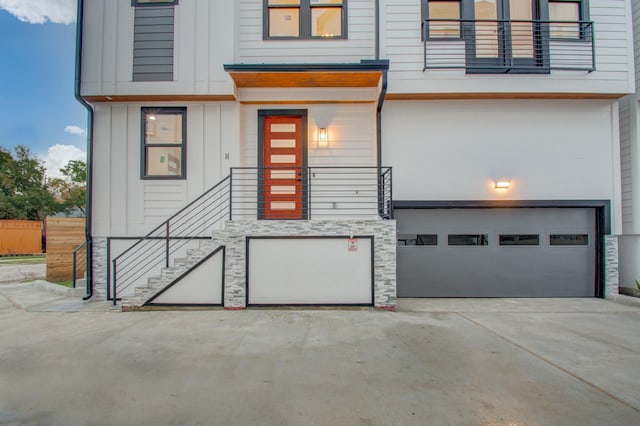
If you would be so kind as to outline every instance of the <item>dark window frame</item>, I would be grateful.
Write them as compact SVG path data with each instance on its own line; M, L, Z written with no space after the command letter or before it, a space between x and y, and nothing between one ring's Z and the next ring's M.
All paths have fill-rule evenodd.
M187 107L141 107L141 180L187 180L187 132L186 128L187 124ZM165 114L170 115L182 115L182 144L163 144L147 143L146 139L147 127L146 115L152 111L155 115ZM180 171L180 175L147 175L147 148L152 147L166 147L181 148Z
M132 6L135 7L146 7L151 6L155 7L162 6L174 6L179 4L179 0L164 1L160 1L156 0L152 2L141 2L138 0L131 0Z
M462 39L462 21L460 21L459 28L459 37L429 37L429 26L426 20L430 18L429 9L429 4L432 3L446 1L450 2L453 1L457 1L459 5L459 17L458 19L462 20L463 16L463 4L465 0L422 0L421 4L422 28L422 40L443 41L457 41Z
M348 39L348 29L347 6L348 0L342 0L342 4L322 3L311 5L310 0L300 0L300 5L269 5L269 0L263 0L263 40L341 40ZM312 22L312 14L311 12L313 8L337 8L342 10L341 23L342 34L339 36L331 37L311 36ZM293 9L295 8L299 9L299 34L297 37L289 36L269 36L269 13L270 9Z
M546 0L548 14L548 18L551 22L550 9L549 5L552 3L577 3L579 8L578 15L579 21L590 21L589 6L589 0ZM555 38L551 36L551 29L549 29L549 41L568 42L581 42L590 41L587 37L587 32L584 26L579 24L579 38ZM593 27L591 30L593 31Z

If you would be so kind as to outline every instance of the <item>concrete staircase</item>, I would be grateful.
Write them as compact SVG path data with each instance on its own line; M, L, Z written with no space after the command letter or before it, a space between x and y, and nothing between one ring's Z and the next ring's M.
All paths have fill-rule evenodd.
M211 239L199 240L199 248L187 249L185 257L175 258L172 266L161 268L161 275L149 277L145 286L137 286L133 295L122 296L121 305L123 311L135 310L143 306L144 303L176 279L189 270L207 256L220 247L223 235L223 231L216 231Z

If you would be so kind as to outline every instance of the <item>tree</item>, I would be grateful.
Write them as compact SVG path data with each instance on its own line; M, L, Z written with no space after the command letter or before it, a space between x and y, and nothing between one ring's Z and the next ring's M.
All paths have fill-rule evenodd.
M51 188L58 200L66 209L77 208L85 215L86 211L85 205L86 201L86 175L87 177L86 163L78 160L70 160L64 168L59 171L64 175L64 179L56 178L49 181Z
M17 145L14 150L14 155L7 149L0 146L0 219L19 219L43 221L48 215L56 213L65 209L64 205L56 200L47 180L44 162L32 153L27 146Z

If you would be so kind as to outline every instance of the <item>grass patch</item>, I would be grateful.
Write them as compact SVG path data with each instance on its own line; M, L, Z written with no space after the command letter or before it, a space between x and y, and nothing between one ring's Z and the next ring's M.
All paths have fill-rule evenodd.
M46 256L44 253L43 255L21 256L0 256L0 265L23 264L46 264Z
M65 281L53 282L56 284L70 288L73 288L73 282L72 280L69 280Z

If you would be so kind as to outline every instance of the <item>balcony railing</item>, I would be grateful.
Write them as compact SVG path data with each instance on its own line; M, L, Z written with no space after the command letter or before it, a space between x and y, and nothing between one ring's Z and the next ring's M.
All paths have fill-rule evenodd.
M377 218L390 219L392 215L391 205L392 193L391 187L392 183L391 168L363 167L322 167L290 168L291 170L246 167L231 169L231 219L262 219L277 218L304 219L363 218ZM279 203L283 206L282 210L272 210L272 203ZM287 171L292 176L286 176ZM290 205L290 211L285 210Z
M424 70L443 69L465 69L467 73L548 73L552 70L570 70L591 72L595 70L595 56L593 22L587 21L499 20L428 19L423 22L424 58Z

